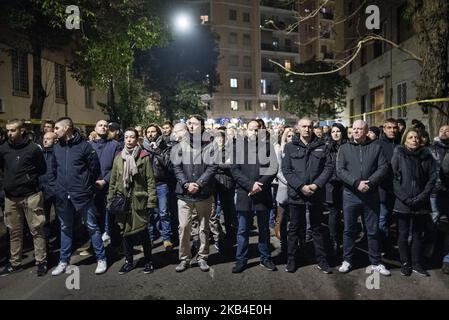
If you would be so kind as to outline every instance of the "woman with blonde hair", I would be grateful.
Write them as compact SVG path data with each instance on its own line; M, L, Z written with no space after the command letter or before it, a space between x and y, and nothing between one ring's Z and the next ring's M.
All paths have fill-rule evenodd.
M396 197L393 212L397 215L399 231L398 244L401 263L401 274L404 276L410 276L413 271L422 276L429 276L429 274L422 264L423 260L422 239L422 235L426 227L427 220L431 211L430 196L432 190L435 184L437 176L436 164L429 150L423 145L422 136L420 130L413 128L406 130L401 139L401 144L395 148L391 164L394 176L393 185L394 193ZM408 240L411 233L412 238L410 245Z

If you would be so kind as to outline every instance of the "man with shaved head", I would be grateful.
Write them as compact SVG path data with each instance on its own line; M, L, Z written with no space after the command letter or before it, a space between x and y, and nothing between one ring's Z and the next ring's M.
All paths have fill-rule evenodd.
M111 241L111 230L114 224L110 222L110 218L108 210L106 208L106 200L108 192L114 158L121 150L120 143L112 139L109 139L109 126L107 120L100 120L96 123L95 130L98 138L90 142L91 145L98 155L101 171L95 182L95 193L94 202L99 215L99 223L102 230L102 239L106 247ZM113 238L114 244L120 244L118 232L115 232Z
M82 223L86 226L90 236L97 260L96 274L103 274L107 269L106 256L93 197L95 185L100 173L100 166L97 153L74 126L72 118L64 117L57 120L55 126L55 132L58 136L59 142L54 148L54 158L56 170L56 188L58 191L56 194L57 214L61 224L61 245L60 256L58 265L52 272L53 277L63 274L69 265L72 252L72 242L73 236L74 220L77 215L81 216Z
M380 262L381 257L379 243L379 234L378 229L379 225L380 203L378 188L379 184L388 172L388 164L381 146L367 138L368 126L366 122L362 120L357 120L353 123L352 130L353 139L348 143L341 146L338 152L336 162L336 170L337 176L344 182L343 205L344 223L343 246L343 261L342 265L339 269L340 272L345 273L349 272L352 267L358 216L363 213L368 236L368 248L372 271L378 271L381 275L389 276L390 272Z

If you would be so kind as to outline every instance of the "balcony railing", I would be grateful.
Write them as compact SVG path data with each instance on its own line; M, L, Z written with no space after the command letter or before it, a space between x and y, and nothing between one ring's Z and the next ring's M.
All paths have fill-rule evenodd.
M320 17L321 19L332 20L334 19L334 14L332 13L326 13L320 12Z
M277 0L261 0L260 5L263 6L272 7L287 10L293 10L297 11L297 4L294 2L285 1Z
M296 46L274 46L273 44L261 43L261 50L271 51L280 52L294 53L298 53L298 47Z

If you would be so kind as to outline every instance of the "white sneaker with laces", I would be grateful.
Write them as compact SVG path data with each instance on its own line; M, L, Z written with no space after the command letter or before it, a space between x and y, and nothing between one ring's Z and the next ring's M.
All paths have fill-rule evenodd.
M380 264L378 265L372 265L371 268L373 271L377 271L378 272L382 275L386 276L390 276L391 274L390 272L384 265Z
M95 271L95 275L96 273L97 275L105 273L107 270L107 264L106 260L98 260L97 265L97 267Z
M56 276L60 275L65 272L68 266L68 264L63 262L59 262L57 266L52 272L52 276Z
M106 247L111 243L111 239L109 235L105 232L102 236L103 246Z
M338 269L340 273L346 273L350 271L352 267L350 263L346 261L343 261L343 262L339 269Z

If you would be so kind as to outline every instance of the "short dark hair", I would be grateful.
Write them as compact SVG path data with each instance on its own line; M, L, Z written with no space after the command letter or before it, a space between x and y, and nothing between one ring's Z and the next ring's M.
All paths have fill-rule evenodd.
M201 126L202 127L204 128L205 126L205 121L204 117L203 117L200 115L192 115L189 117L197 119L199 122L200 120Z
M72 119L69 117L61 117L55 121L55 123L64 122L66 122L69 127L69 128L73 129L74 127L74 125Z
M398 121L396 119L392 118L389 118L385 120L384 123L384 124L389 123L396 123L397 125Z
M51 124L54 129L55 123L53 120L47 120L44 122L44 126L46 124Z
M397 121L397 123L403 125L405 127L406 127L406 123L404 119L400 118L398 118Z
M173 128L173 123L170 121L169 120L165 121L162 125L162 126L167 125L168 125Z
M137 130L133 127L128 127L128 128L124 130L124 133L128 132L126 131L131 131L135 133L136 137L136 139L139 138L139 134Z
M262 129L266 129L266 125L264 121L264 120L259 118L259 119L254 120L257 121L259 124L259 128Z

